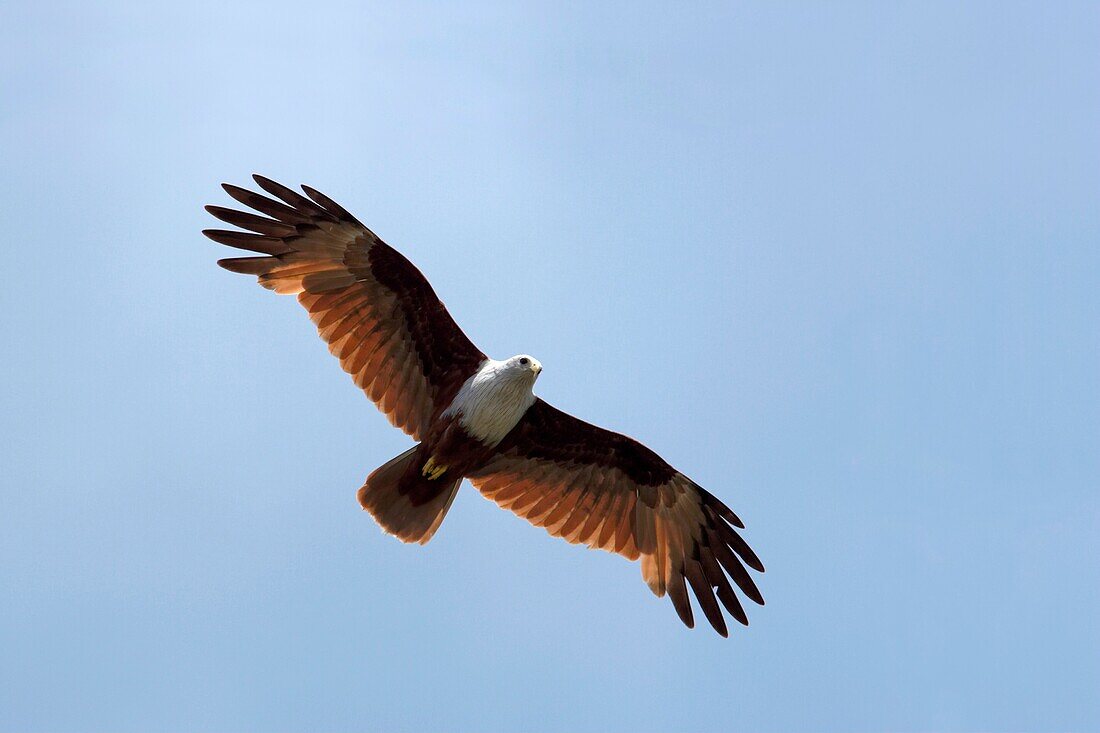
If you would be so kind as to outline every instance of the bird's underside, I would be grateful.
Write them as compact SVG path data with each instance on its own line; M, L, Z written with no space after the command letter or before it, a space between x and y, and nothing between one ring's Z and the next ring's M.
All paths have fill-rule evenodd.
M759 605L764 602L746 566L763 573L763 565L736 530L745 526L728 507L637 441L570 416L533 395L530 388L542 367L526 354L499 361L487 358L462 332L419 270L331 199L304 185L303 195L257 174L253 179L270 197L224 183L227 194L259 215L216 206L205 207L214 216L245 231L205 230L214 241L255 254L218 261L224 269L257 276L261 285L278 293L296 294L341 365L393 423L419 443L374 471L359 492L359 500L386 531L407 542L428 542L442 521L463 478L468 478L483 495L559 538L640 560L644 580L658 597L667 593L684 624L694 626L689 586L712 627L728 635L719 603L742 625L749 622L733 586Z

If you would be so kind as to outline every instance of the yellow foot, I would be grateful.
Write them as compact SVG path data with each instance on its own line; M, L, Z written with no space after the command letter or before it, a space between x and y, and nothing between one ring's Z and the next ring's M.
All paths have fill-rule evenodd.
M430 480L438 479L443 473L445 473L448 467L444 465L437 465L434 460L434 457L430 457L423 467L422 470L422 475L426 477Z

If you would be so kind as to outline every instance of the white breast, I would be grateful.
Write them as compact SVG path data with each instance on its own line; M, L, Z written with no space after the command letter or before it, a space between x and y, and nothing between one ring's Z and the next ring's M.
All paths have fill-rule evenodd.
M444 417L456 415L460 423L470 435L490 446L494 446L506 436L536 399L532 391L532 381L502 368L503 362L498 362L490 359L483 363L479 370L464 383L451 404L443 413Z

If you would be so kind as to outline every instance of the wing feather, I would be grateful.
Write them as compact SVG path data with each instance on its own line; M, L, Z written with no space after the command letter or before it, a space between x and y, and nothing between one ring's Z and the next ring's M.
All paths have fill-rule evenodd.
M207 230L203 233L218 243L267 256L223 259L218 264L230 271L257 276L261 285L280 294L295 294L309 313L319 333L343 367L395 425L419 440L435 416L448 406L461 385L486 357L461 331L422 274L414 266L330 198L304 185L305 196L268 178L256 174L255 183L272 198L228 183L222 186L230 197L264 216L217 206L206 207L215 218L249 231Z
M745 566L763 572L763 565L736 530L744 526L731 510L643 445L627 437L593 426L537 400L513 431L496 447L494 456L470 477L475 486L489 499L570 542L621 554L631 560L641 559L642 577L657 596L668 595L679 617L688 627L695 624L689 595L694 595L704 616L719 634L729 634L721 608L740 624L747 624L747 617L733 587L755 602L763 605L763 599Z
M264 235L283 237L294 235L296 231L293 226L273 219L217 206L208 205L204 207L208 213L229 224Z

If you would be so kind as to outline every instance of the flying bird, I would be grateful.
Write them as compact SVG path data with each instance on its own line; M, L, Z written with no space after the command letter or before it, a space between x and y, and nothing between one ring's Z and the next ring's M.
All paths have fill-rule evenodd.
M555 536L638 560L645 583L659 598L667 593L684 625L694 626L689 586L709 623L724 637L728 633L718 600L732 618L747 626L747 616L730 582L747 598L762 605L764 601L746 567L763 572L763 564L737 531L745 525L725 504L635 439L587 423L554 407L532 393L543 365L525 353L501 360L488 357L464 334L418 269L333 200L306 185L301 193L256 174L255 183L271 197L223 183L229 196L260 214L207 205L211 215L244 231L213 229L202 232L213 241L259 255L219 260L218 265L233 272L257 276L260 285L279 294L296 294L342 367L394 425L409 434L417 444L374 470L357 493L359 502L385 531L405 542L427 543L438 529L465 477L486 497Z

